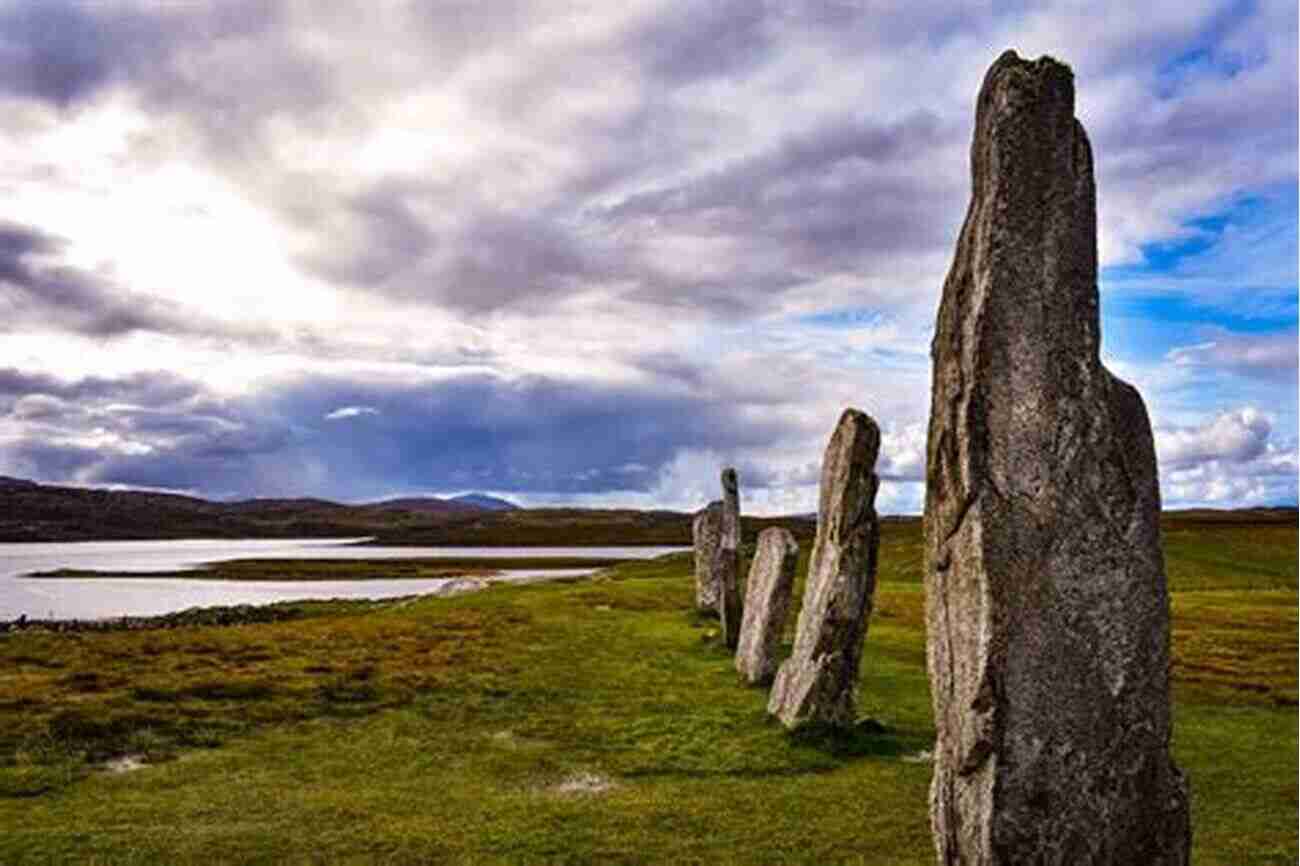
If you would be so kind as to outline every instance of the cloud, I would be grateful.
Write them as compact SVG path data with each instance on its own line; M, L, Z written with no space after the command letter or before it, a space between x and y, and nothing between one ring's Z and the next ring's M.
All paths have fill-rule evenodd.
M202 384L165 370L142 371L119 377L89 376L72 380L64 380L45 372L6 367L0 369L0 407L13 406L17 399L32 395L48 395L63 402L128 403L151 406L168 405L195 405L204 391Z
M784 428L780 417L742 422L734 410L699 397L660 395L655 389L536 377L512 380L472 374L402 385L367 378L301 377L268 384L250 397L222 398L200 392L177 401L164 387L106 388L71 382L56 388L36 378L44 393L84 394L78 414L62 414L63 398L18 395L0 417L9 472L16 467L42 480L131 485L245 495L303 493L353 498L402 490L484 488L505 491L542 491L553 494L648 489L661 470L685 448L710 445L726 455L781 439ZM329 421L366 415L366 425L335 425ZM161 398L152 404L120 401L132 391L137 402L152 393Z
M26 421L40 421L64 417L76 411L65 401L51 395L39 393L30 393L15 401L11 408L10 413L14 418Z
M1215 460L1242 463L1253 459L1264 453L1273 427L1267 416L1251 406L1219 415L1203 426L1187 428L1165 428L1155 430L1156 447L1161 464L1175 467Z
M157 42L146 35L152 28L149 18L132 16L129 22L115 15L94 16L89 5L54 1L39 3L9 3L0 13L0 80L6 90L66 107L109 83L127 62L129 56L155 53L143 49Z
M201 339L239 339L264 342L274 338L268 330L253 324L223 322L198 313L170 300L144 295L123 288L104 275L58 263L57 259L67 242L38 228L0 221L0 332L54 330L96 338L116 338L139 332L167 333Z
M807 510L828 428L846 404L867 408L883 425L882 498L903 508L919 503L928 392L926 344L968 193L973 98L984 70L1002 47L1057 54L1075 67L1080 112L1097 152L1104 291L1108 297L1175 298L1210 313L1185 323L1153 303L1130 318L1120 364L1161 357L1143 381L1175 472L1252 473L1295 425L1296 14L1293 4L1189 2L967 6L844 3L650 2L573 7L524 2L389 4L375 10L263 0L174 4L49 2L0 4L0 331L0 399L6 460L58 478L241 493L309 491L344 496L442 484L586 501L686 502L712 484L716 460L742 467L757 503ZM1239 418L1210 431L1218 406L1269 407L1263 452L1237 460L1222 443L1260 435Z
M925 308L934 298L962 209L971 95L994 43L1060 53L1077 64L1083 103L1103 169L1103 246L1111 260L1134 260L1143 242L1184 233L1183 220L1240 188L1294 179L1295 130L1274 120L1294 107L1294 48L1274 34L1294 28L1294 12L1267 4L1249 14L1226 15L1212 4L1158 4L1139 17L1123 6L1095 15L1056 4L994 13L848 4L800 8L736 2L614 7L564 17L527 2L399 7L364 17L270 1L160 7L132 4L16 4L0 15L14 93L60 105L88 105L116 87L130 94L151 120L126 149L127 162L175 153L222 175L279 221L297 265L343 289L479 315L596 294L719 316L768 313L790 294L821 297L835 277L866 283L885 305ZM1225 112L1237 118L1231 143L1221 133ZM882 288L922 271L924 283ZM930 63L914 62L917 47L925 47Z
M927 449L927 430L924 424L917 423L900 427L882 429L881 451L877 471L882 480L901 482L923 482L925 478L925 468Z
M1160 463L1163 500L1166 507L1235 507L1243 503L1260 504L1296 504L1300 488L1300 444L1294 436L1276 435L1271 419L1257 408L1247 406L1219 414L1201 425L1157 428L1155 437Z
M345 406L326 413L324 417L327 420L339 420L353 418L368 415L378 415L380 412L372 407L364 406Z
M1284 444L1271 442L1255 457L1245 462L1211 461L1178 467L1162 475L1162 495L1165 508L1204 506L1222 508L1240 507L1244 503L1256 505L1297 505L1298 498L1297 478L1300 474L1300 449L1293 440Z
M85 271L40 261L62 247L59 240L34 228L10 224L0 224L0 306L5 330L42 325L55 325L92 336L116 336L140 330L163 330L180 325L181 319L168 304L150 299L142 301L116 289L105 279Z
M1296 331L1258 335L1233 333L1221 328L1207 329L1205 335L1213 338L1199 344L1174 348L1167 355L1168 360L1178 366L1222 370L1245 376L1286 383L1295 383L1297 374L1297 359L1298 347Z

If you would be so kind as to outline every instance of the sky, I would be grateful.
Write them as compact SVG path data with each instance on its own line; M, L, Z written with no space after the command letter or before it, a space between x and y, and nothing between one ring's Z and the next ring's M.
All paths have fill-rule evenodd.
M168 490L216 498L319 496L345 501L484 490L524 504L695 509L720 495L719 468L737 466L745 511L770 514L814 511L820 456L843 407L866 410L882 427L880 512L917 513L922 503L933 318L968 200L974 100L985 70L1005 48L1069 62L1097 166L1103 361L1142 392L1153 423L1165 507L1295 504L1297 497L1297 19L1295 2L942 3L730 0L598 2L65 2L0 2L0 473L52 483Z

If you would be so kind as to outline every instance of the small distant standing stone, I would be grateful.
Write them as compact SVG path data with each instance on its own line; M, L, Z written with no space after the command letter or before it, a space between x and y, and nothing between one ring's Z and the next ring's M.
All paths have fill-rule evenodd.
M719 606L719 588L717 575L714 569L714 563L721 537L723 502L719 500L710 503L696 514L692 524L696 587L696 605L699 612L716 613Z
M756 553L748 575L741 630L735 661L737 670L746 684L757 685L769 683L776 670L776 655L789 610L799 550L796 540L790 530L780 527L769 527L758 536Z
M777 671L767 710L790 729L809 723L824 723L841 727L852 725L856 715L856 688L861 656L874 594L879 531L874 502L879 482L874 470L880 444L880 429L870 417L856 409L845 410L831 438L822 465L818 524L793 654Z
M738 644L742 613L739 580L739 551L741 532L738 481L735 469L728 467L720 474L724 496L722 510L720 538L714 563L714 571L718 587L718 611L725 643L727 647L734 650Z

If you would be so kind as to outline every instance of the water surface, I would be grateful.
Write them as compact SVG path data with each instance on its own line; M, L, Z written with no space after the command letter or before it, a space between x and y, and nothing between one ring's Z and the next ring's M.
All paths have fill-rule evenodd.
M12 620L23 614L33 618L82 619L165 614L197 606L271 603L278 601L331 598L384 598L435 591L449 579L282 582L250 582L185 578L144 578L44 579L23 577L26 573L66 568L114 572L169 571L196 568L204 563L238 558L327 559L371 559L429 557L552 557L647 558L685 548L667 547L390 547L354 546L355 539L260 539L252 540L184 540L75 542L0 544L0 620ZM502 578L518 579L547 575L559 577L587 574L594 569L532 570L503 571Z

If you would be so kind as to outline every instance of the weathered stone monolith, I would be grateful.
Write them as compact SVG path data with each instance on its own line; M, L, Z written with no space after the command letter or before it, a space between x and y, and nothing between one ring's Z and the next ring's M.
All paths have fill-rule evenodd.
M830 440L822 465L818 524L792 656L778 669L767 708L790 729L810 722L848 727L856 720L856 681L874 593L879 530L874 504L878 483L874 469L881 437L875 421L856 409L845 410Z
M742 613L739 579L739 552L741 533L738 481L735 469L728 467L721 472L721 481L724 495L722 507L720 538L713 566L718 586L718 610L723 638L727 647L734 650L738 644Z
M759 534L754 558L748 574L741 629L735 660L736 668L745 682L752 685L764 684L770 681L776 669L776 655L789 610L799 550L797 542L790 531L781 527L769 527Z
M1186 864L1190 856L1187 786L1170 759L1169 614L1159 523L1160 500L1150 424L1140 395L1100 364L1094 172L1090 144L1075 114L1071 69L1047 57L1030 63L1007 51L990 69L979 93L972 150L972 198L940 304L934 341L925 516L928 663L937 733L930 817L941 864Z
M714 563L721 537L723 504L720 500L711 502L697 513L692 524L694 561L696 585L697 610L703 613L717 614L719 601L719 586L717 576L714 571Z

